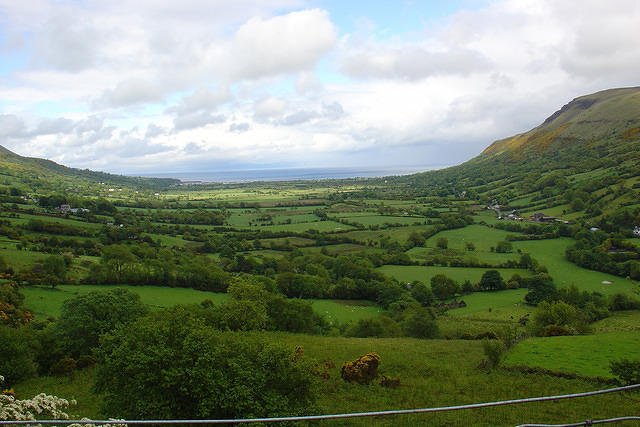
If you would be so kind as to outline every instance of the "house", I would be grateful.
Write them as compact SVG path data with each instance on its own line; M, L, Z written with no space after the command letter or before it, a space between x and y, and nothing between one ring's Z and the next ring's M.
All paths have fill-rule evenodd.
M69 204L61 204L59 208L60 212L64 214L70 212L71 208Z
M640 226L635 226L635 229L634 227L633 233L635 237L639 237L640 239Z
M546 216L544 213L540 212L536 212L531 218L532 220L538 222L552 222L556 220L556 217L550 216Z

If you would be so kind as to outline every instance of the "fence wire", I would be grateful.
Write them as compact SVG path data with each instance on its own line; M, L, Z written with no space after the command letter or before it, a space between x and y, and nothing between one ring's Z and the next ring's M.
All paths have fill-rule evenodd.
M113 425L155 425L178 424L236 424L297 421L328 420L335 419L382 416L441 412L509 405L577 398L640 389L640 383L621 387L571 394L518 399L461 405L431 408L410 409L323 415L263 418L204 420L200 419L192 420L62 420L0 421L0 425L65 425L76 424L85 425L89 424L98 425L108 424ZM525 424L520 426L536 426L540 427L547 426L577 426L597 424L614 421L600 420L602 421L587 421L575 424L550 425L540 424ZM627 419L632 420L640 419L640 417L624 417L619 420Z

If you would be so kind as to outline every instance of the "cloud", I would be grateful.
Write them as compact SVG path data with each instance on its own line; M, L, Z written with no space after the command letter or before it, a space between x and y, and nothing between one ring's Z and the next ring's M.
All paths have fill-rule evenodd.
M145 138L149 139L162 135L166 133L165 129L152 123L147 126L147 127L145 135Z
M24 136L26 128L24 121L19 117L15 115L11 114L0 114L0 137L15 138Z
M318 117L318 113L314 111L308 111L302 110L286 116L279 121L278 123L285 126L289 126L298 125L309 121Z
M258 120L265 120L276 117L281 116L284 112L287 105L286 101L280 98L275 97L271 96L263 99L254 104L254 117Z
M226 117L222 114L214 115L210 113L202 112L204 113L193 113L175 117L173 122L175 131L197 128L212 124L216 124L226 122Z
M336 31L326 11L314 9L295 12L267 19L256 17L250 19L238 29L231 44L231 56L230 68L231 76L240 76L244 78L258 78L310 69L319 59L323 55L331 49L336 43Z
M162 90L156 85L140 78L132 78L120 82L112 89L107 89L99 99L93 104L98 107L126 107L139 104L162 101L164 96Z
M405 46L393 48L387 48L379 46L371 46L364 49L359 49L354 52L348 52L342 62L341 67L342 71L352 76L362 78L381 78L410 80L416 80L434 76L458 74L465 75L486 70L490 67L490 61L479 52L468 49L454 49L441 52L428 50L418 46Z
M206 87L200 87L197 89L190 95L183 97L181 103L168 109L167 112L177 112L181 114L190 113L203 110L208 111L215 110L220 105L228 102L233 99L232 95L228 87L224 86L216 91L215 92Z
M63 13L51 17L45 25L42 32L36 33L36 51L35 60L45 66L50 66L55 69L70 72L76 72L94 66L96 61L95 54L100 50L95 48L100 45L101 41L96 30L96 26L69 13Z
M249 130L251 125L247 122L242 122L240 123L231 123L229 127L229 131L232 132L245 132Z
M67 133L71 132L74 128L76 124L73 120L64 118L48 119L41 120L33 132L34 135L43 135L50 134Z

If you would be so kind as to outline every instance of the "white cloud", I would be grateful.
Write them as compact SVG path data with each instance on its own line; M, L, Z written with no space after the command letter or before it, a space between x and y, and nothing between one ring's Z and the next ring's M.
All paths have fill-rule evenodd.
M210 113L202 112L200 113L192 113L176 117L173 122L175 131L197 128L212 124L224 123L226 121L226 117L222 114L214 115Z

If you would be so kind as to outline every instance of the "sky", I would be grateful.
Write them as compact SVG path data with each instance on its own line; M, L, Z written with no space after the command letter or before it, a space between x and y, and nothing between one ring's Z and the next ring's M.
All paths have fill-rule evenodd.
M573 98L603 89L640 85L640 0L563 0L342 1L336 0L103 0L0 0L0 145L21 155L47 158L68 166L129 174L295 167L386 167L441 166L459 164L479 154L490 142L532 129Z

